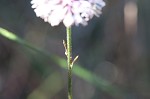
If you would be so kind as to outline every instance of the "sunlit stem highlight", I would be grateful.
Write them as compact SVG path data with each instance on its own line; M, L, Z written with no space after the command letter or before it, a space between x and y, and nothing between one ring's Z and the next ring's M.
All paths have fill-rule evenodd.
M73 66L72 61L72 40L71 35L72 37L71 28L72 27L67 27L66 29L67 33L66 31L67 35L67 50L66 48L67 52L67 56L68 70L68 99L73 99L72 96L72 64Z

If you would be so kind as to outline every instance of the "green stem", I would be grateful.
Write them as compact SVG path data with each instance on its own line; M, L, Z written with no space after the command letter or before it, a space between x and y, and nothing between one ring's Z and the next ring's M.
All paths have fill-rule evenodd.
M71 41L72 43L71 34L71 27L67 27L69 28L66 28L67 34L67 56L68 70L68 99L72 99L72 65L71 67L72 63L72 45Z

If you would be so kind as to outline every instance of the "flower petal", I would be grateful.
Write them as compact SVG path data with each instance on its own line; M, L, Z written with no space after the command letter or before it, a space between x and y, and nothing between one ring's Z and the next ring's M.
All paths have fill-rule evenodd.
M64 18L63 22L66 27L71 27L69 26L73 25L74 21L74 19L71 13L72 12L68 12L66 16Z
M36 14L36 16L41 18L44 19L45 22L49 22L52 26L56 26L59 25L60 22L63 22L66 27L69 27L73 25L73 24L77 25L81 24L83 25L87 25L87 22L91 19L92 19L94 15L98 17L99 17L102 12L101 11L104 6L105 6L105 2L102 0L32 0L31 3L34 10Z

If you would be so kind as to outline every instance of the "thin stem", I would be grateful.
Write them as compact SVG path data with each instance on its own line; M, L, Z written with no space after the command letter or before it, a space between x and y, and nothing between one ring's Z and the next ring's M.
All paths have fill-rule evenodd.
M67 56L68 70L68 99L73 99L72 96L72 65L71 67L72 63L72 45L71 41L72 43L71 32L71 27L69 27L66 29L67 33Z

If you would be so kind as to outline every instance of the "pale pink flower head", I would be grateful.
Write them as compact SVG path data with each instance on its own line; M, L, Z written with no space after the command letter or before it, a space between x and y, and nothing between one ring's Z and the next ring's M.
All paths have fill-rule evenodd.
M66 27L70 27L75 24L76 25L82 24L83 25L87 25L87 22L95 16L99 17L101 13L102 9L105 5L105 2L102 0L33 0L31 1L32 7L36 14L36 16L41 18L45 20L44 21L49 23L53 26L55 26L59 25L59 23L63 22Z

